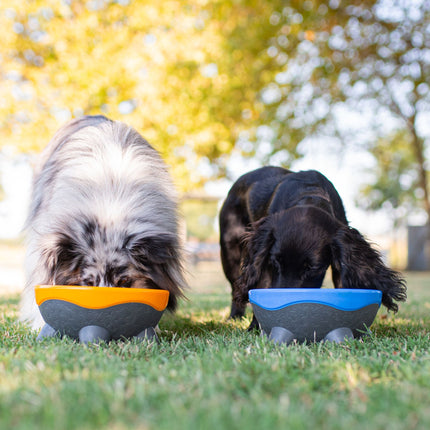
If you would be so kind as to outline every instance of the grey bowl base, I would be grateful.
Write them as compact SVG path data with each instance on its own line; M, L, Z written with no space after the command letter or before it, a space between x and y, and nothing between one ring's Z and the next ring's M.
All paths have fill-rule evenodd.
M111 334L106 328L94 325L81 327L77 338L80 343L87 344L91 343L96 344L103 342L109 342L111 339ZM154 327L148 327L138 334L130 338L142 342L146 340L152 342L159 342L156 332ZM45 324L38 335L36 340L41 341L46 338L61 337L62 335L60 331L56 330L48 324Z
M316 303L301 303L287 306L277 310L267 310L255 304L252 304L253 310L263 334L276 343L281 344L290 344L294 342L311 342L328 341L340 343L348 339L359 338L369 333L369 329L379 309L379 305L375 303L354 311L343 311L327 305Z
M153 328L157 326L164 311L159 311L147 304L139 303L124 303L101 309L84 308L67 301L52 299L44 302L38 307L46 324L39 334L38 339L49 337L66 335L83 343L92 343L107 342L111 340L126 339L150 340L159 341Z

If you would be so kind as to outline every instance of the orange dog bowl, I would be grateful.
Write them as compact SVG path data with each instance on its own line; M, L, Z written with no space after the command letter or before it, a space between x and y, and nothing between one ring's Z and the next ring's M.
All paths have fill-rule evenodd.
M91 342L106 341L123 338L156 339L155 328L168 304L169 292L165 290L75 286L55 286L41 285L35 287L35 293L36 301L42 316L46 323L39 334L38 339L60 335L66 335L85 343Z

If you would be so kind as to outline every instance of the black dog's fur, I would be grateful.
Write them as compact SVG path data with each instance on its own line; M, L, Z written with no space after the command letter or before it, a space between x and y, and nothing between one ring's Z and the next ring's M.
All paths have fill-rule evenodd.
M223 205L220 215L220 234L221 256L224 272L232 287L232 299L231 318L238 318L244 316L249 290L257 288L320 288L327 269L331 266L334 288L378 289L383 293L382 302L389 310L398 311L398 306L394 301L406 301L406 284L400 274L388 268L383 264L380 253L373 248L356 229L349 227L342 201L335 188L327 178L317 171L303 171L295 173L282 168L267 166L248 173L239 178L232 187ZM256 327L255 317L250 327Z

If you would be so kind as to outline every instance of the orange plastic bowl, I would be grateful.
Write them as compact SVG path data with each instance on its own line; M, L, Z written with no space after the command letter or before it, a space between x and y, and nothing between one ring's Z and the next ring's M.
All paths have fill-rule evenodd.
M37 339L59 335L66 335L79 340L84 343L123 338L156 338L154 327L155 328L168 304L169 292L165 290L98 287L80 286L55 286L41 285L35 287L35 293L36 301L45 323Z

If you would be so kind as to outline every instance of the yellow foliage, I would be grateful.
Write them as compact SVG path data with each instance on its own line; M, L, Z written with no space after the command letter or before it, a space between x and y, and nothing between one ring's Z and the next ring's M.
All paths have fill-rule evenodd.
M186 173L182 167L175 168L177 161L172 153L174 148L192 140L206 153L208 144L216 145L217 135L213 136L210 125L214 120L202 104L209 95L205 93L213 83L200 72L206 63L214 62L220 54L220 37L213 26L206 27L204 21L199 18L204 2L167 1L156 4L150 1L132 1L128 3L76 1L69 2L10 0L7 9L0 12L0 24L3 31L0 66L2 75L8 77L0 82L0 133L2 145L14 146L22 151L38 151L45 146L57 128L68 119L85 114L105 114L113 119L122 120L134 126L160 151L172 166L173 173L182 176ZM224 139L234 139L233 135L224 131ZM218 79L217 87L222 87L222 80Z
M21 151L38 151L45 146L56 130L67 120L85 114L103 114L115 120L121 120L135 127L164 157L184 191L201 182L195 165L177 155L177 149L185 146L196 156L192 159L197 165L201 156L215 162L232 149L241 129L248 127L247 121L258 117L253 101L259 88L253 84L259 75L268 80L258 71L265 69L264 61L254 61L265 49L263 40L255 39L264 48L259 48L243 33L244 47L229 39L239 25L247 29L250 18L259 29L258 20L270 27L267 18L273 6L263 3L250 6L248 2L213 1L154 1L74 0L69 2L54 0L8 0L6 9L0 10L0 26L2 33L0 52L0 143ZM248 115L241 115L245 108Z

